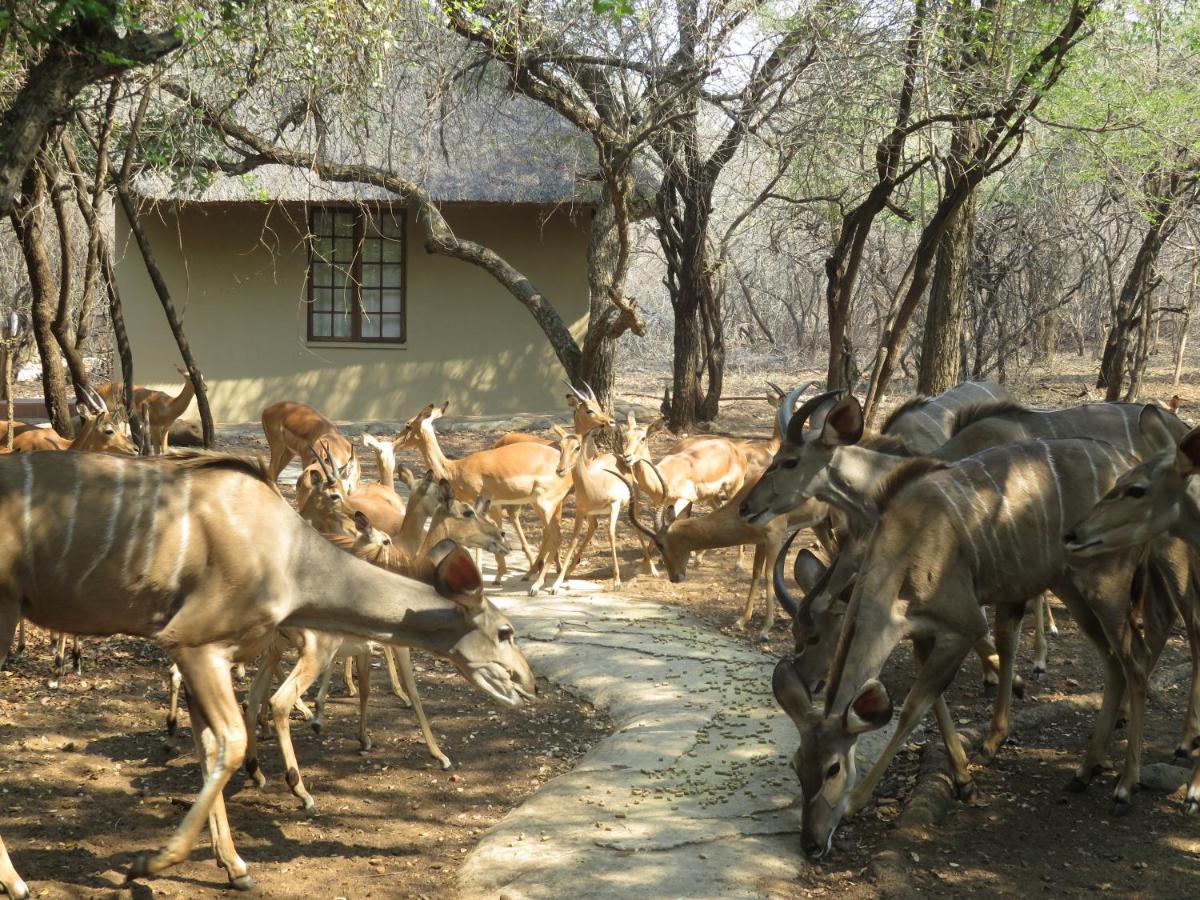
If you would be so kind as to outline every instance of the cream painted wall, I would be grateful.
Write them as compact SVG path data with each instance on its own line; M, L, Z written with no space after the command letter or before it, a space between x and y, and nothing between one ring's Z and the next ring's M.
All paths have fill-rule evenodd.
M263 407L282 398L309 402L334 419L406 419L428 402L450 399L450 415L557 411L562 408L563 372L542 333L526 310L485 272L463 262L425 253L421 234L411 214L408 221L407 344L401 347L307 345L305 336L303 210L252 204L188 205L176 211L160 206L141 217L184 324L195 356L206 376L214 417L219 423L257 420ZM478 206L449 207L443 212L457 234L494 248L544 291L579 338L587 319L586 255L588 211L548 213L531 207ZM117 267L138 384L175 391L180 384L177 350L125 219L117 219L119 263Z

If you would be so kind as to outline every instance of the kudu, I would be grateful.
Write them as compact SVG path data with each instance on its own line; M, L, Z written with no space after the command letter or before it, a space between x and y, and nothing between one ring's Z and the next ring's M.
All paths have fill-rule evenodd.
M967 653L988 631L983 606L996 605L996 638L1002 662L1001 684L984 753L995 752L1006 734L1016 624L1021 620L1023 600L1051 587L1065 601L1077 623L1097 648L1105 666L1104 701L1084 758L1069 787L1080 790L1091 780L1105 755L1123 694L1129 692L1129 735L1124 765L1114 793L1114 814L1126 812L1139 775L1146 685L1175 613L1170 595L1182 595L1189 582L1187 553L1179 542L1152 547L1148 558L1138 549L1082 561L1069 558L1060 536L1083 517L1134 459L1099 440L1033 440L994 448L952 465L921 459L908 464L883 484L875 501L883 511L870 542L853 593L822 705L816 707L789 659L777 666L774 685L777 699L800 730L801 748L793 761L803 788L802 847L810 857L827 853L841 816L862 809L895 753L932 706L944 738L955 785L964 797L974 790L966 758L942 694ZM891 740L866 777L858 782L853 750L859 733L883 726L891 717L891 701L878 676L897 643L910 637L918 670Z
M1140 417L1139 428L1154 452L1121 476L1084 519L1063 536L1069 552L1082 556L1093 556L1143 545L1167 533L1186 541L1194 548L1200 548L1200 480L1192 476L1200 473L1200 429L1192 429L1177 442L1158 409L1147 406ZM1200 811L1200 736L1193 735L1190 744L1181 743L1175 750L1176 759L1193 761L1193 773L1185 797L1185 810L1189 815ZM1200 692L1194 679L1187 713L1192 718L1200 705ZM1181 611L1189 622L1189 631L1197 629L1197 606L1185 606Z
M152 448L158 453L166 453L169 448L169 438L172 426L186 411L195 396L195 388L187 372L177 366L176 369L185 381L178 395L172 396L166 392L135 386L133 392L134 410L145 410L148 421L148 439ZM96 393L113 409L124 409L125 385L118 381L104 384L97 388Z
M268 474L273 482L294 457L299 456L306 468L315 464L315 449L320 445L326 447L330 462L346 493L352 494L358 483L360 473L355 447L330 420L309 405L290 401L281 401L264 408L262 415L262 425L270 451Z
M466 679L502 705L517 706L535 690L531 671L516 645L513 627L483 596L481 579L468 553L450 542L435 547L427 564L432 586L385 571L339 550L301 521L279 494L261 465L228 456L199 454L135 459L99 454L54 453L4 456L0 461L0 517L13 525L0 533L0 633L4 647L22 612L34 623L53 630L100 636L127 634L153 640L179 667L187 687L193 732L204 781L195 801L170 840L157 851L139 855L129 870L129 878L156 874L184 860L207 822L216 858L235 888L254 886L245 862L236 853L221 791L243 760L247 736L232 685L231 663L257 657L281 627L325 630L376 641L418 647L450 660Z
M987 381L966 381L934 397L915 396L901 404L886 419L880 433L898 439L911 454L927 454L942 446L954 433L956 421L962 410L997 404L1006 404L1014 399L1002 385Z

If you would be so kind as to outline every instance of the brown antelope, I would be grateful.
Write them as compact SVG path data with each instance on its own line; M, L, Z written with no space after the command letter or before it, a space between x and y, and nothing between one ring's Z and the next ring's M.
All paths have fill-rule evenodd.
M669 578L674 583L682 582L692 553L703 550L746 545L755 546L750 585L743 613L734 623L734 628L745 629L751 620L760 577L766 585L766 607L763 627L756 637L765 641L774 622L774 602L771 585L767 579L767 568L773 564L787 536L788 528L816 528L828 518L829 511L824 503L810 500L797 506L785 517L778 517L766 526L747 523L737 512L749 485L717 509L703 516L690 516L690 505L679 515L670 504L660 508L653 527L643 524L639 518L635 486L629 484L631 497L629 513L632 524L654 544L661 556Z
M135 385L133 393L135 410L144 410L148 423L148 439L153 450L160 453L166 453L169 447L169 437L172 425L184 414L195 396L194 386L186 372L177 366L177 370L184 379L184 385L178 394L174 397L164 392ZM96 393L113 409L124 409L124 382L115 381L104 384L96 389Z
M1141 416L1140 430L1157 451L1123 474L1086 517L1063 536L1069 552L1083 556L1092 556L1139 546L1168 533L1187 542L1194 548L1200 547L1200 479L1191 477L1200 473L1200 429L1192 429L1176 444L1171 428L1166 427L1161 411L1148 405ZM1185 798L1185 810L1189 815L1200 811L1200 736L1193 735L1190 744L1181 742L1175 749L1175 759L1193 761L1194 769ZM1189 704L1189 717L1194 716L1200 705L1200 692L1194 679ZM1182 611L1191 630L1196 629L1197 607L1185 605Z
M519 443L527 442L538 443L547 446L551 445L554 441L533 434L522 432L510 432L503 435L492 444L492 449Z
M270 706L281 753L284 757L287 784L307 812L315 810L315 802L304 785L291 737L289 716L292 709L317 678L328 672L336 656L355 659L359 679L358 690L360 709L358 738L363 752L372 748L367 726L367 709L370 690L370 657L375 645L371 641L305 630L283 632L285 640L300 648L300 659L271 698ZM373 528L362 513L354 513L352 534L342 531L325 535L334 544L371 563L403 575L419 578L423 570L419 564L441 542L448 539L464 547L479 546L495 552L508 552L499 528L487 516L489 502L483 497L472 506L453 499L448 483L438 485L437 501L430 524L416 556L408 556L383 533ZM261 788L266 782L257 756L257 736L253 726L284 647L283 642L275 641L249 690L245 715L247 732L246 770ZM407 647L397 648L398 670L429 752L446 769L452 764L436 742L420 700ZM320 734L323 719L324 695L329 682L325 678L311 725ZM389 671L396 673L389 660Z
M62 437L51 428L32 428L16 433L13 443L13 453L39 451L62 451L66 450L121 453L135 455L139 450L121 426L115 413L109 410L102 398L89 389L83 388L79 393L87 408L79 408L80 425L77 435L71 440Z
M308 405L290 401L281 401L264 408L262 415L262 425L270 450L268 473L274 481L293 458L299 456L306 468L315 464L315 449L319 443L326 447L330 463L347 494L354 493L360 474L355 447L330 420Z
M1104 700L1087 752L1069 787L1081 790L1093 777L1106 752L1123 693L1129 693L1129 733L1125 762L1114 795L1114 814L1126 812L1139 775L1146 682L1166 638L1174 612L1170 595L1188 589L1188 559L1180 544L1153 547L1148 568L1139 549L1082 561L1070 559L1060 538L1112 485L1133 459L1104 442L1076 439L1030 441L994 448L952 465L925 459L914 460L887 479L874 500L883 511L864 558L829 675L823 706L817 708L789 659L777 667L774 686L777 699L800 729L801 748L793 761L803 788L802 847L810 857L826 853L841 815L862 809L895 753L932 706L941 729L957 790L966 797L974 790L966 757L942 694L969 650L988 632L983 606L996 605L996 638L1002 662L1002 679L984 756L996 752L1008 731L1008 691L1023 600L1052 587L1099 651L1105 666ZM853 751L859 733L881 727L891 718L892 703L878 676L895 647L905 636L912 640L918 671L891 740L866 777L858 782Z
M565 432L555 426L558 435L561 455L557 470L560 476L571 475L575 491L575 523L565 562L550 589L551 594L557 594L581 558L595 531L598 517L607 513L614 590L622 586L616 548L616 528L622 507L630 502L630 485L611 471L616 465L616 458L612 453L598 454L595 445L596 429L589 430L582 436ZM648 547L643 540L643 571L651 575L658 575Z
M0 532L0 634L10 636L20 615L47 629L97 636L124 634L152 639L179 666L187 687L194 736L204 781L195 801L169 841L157 851L140 854L129 869L129 878L156 874L184 860L207 822L216 856L234 887L248 889L254 884L235 848L221 791L243 760L247 734L232 685L231 663L257 657L281 627L326 630L370 640L418 647L450 660L467 680L502 705L515 706L533 694L533 677L515 642L513 627L483 596L481 579L467 552L450 542L435 547L425 567L433 586L382 570L341 551L307 526L280 496L261 465L228 456L192 454L171 457L127 458L101 454L50 453L5 456L0 462L0 517L13 526Z
M531 442L520 442L502 447L479 451L457 460L448 459L440 448L433 423L443 415L446 406L444 402L440 407L430 404L411 420L395 442L400 447L416 446L436 478L449 481L457 498L469 500L485 492L498 507L517 507L533 504L543 531L542 543L536 558L526 577L533 580L528 593L535 597L544 583L551 560L558 560L561 541L560 511L562 503L572 485L570 476L557 473L560 452L555 448ZM587 417L589 428L612 424L612 419L600 409L591 407Z

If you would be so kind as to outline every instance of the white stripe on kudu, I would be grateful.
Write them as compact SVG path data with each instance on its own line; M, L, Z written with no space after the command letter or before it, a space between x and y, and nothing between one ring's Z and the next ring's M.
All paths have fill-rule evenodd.
M931 482L943 497L947 503L953 510L962 527L962 531L970 547L976 570L980 567L981 559L969 526L957 504L940 484L939 480L935 478Z
M148 465L139 465L139 474L136 498L136 507L131 525L129 527L129 535L133 538L127 541L123 565L124 569L129 570L131 564L139 542L137 538L141 533L139 529L143 517L145 505L144 500Z
M180 539L175 561L170 578L167 584L168 590L175 591L178 587L180 577L184 563L190 537L190 497L191 483L190 474L185 472L181 478L181 490L182 510L180 515L179 528Z
M151 500L151 517L146 531L147 537L145 544L143 563L141 573L141 578L144 582L148 577L154 558L158 535L157 520L161 489L165 474L161 467L156 466L153 471L154 479L154 488Z
M1102 494L1100 490L1100 476L1091 452L1086 452L1085 456L1088 462L1092 476L1092 503L1097 502Z
M63 559L68 559L72 547L78 511L78 506L83 484L83 478L79 470L78 457L71 453L68 457L74 470L70 508L67 516L62 554Z
M980 469L992 485L1000 501L1004 514L1002 521L997 524L1005 528L1013 554L1013 561L1020 560L1022 556L1016 532L1016 519L1014 511L1005 493L993 475L984 464L980 462Z
M1124 407L1117 407L1124 426L1128 443L1128 450L1132 453L1135 449L1135 443L1133 434L1131 429L1130 416L1126 415Z
M1065 513L1061 479L1054 461L1050 445L1044 440L1037 441L1044 449L1048 466L1054 481L1059 517L1056 531L1047 536L1054 540L1058 534L1065 530Z
M96 556L82 574L77 583L78 589L82 590L86 582L108 555L114 542L117 523L122 504L122 498L124 490L124 474L126 467L121 465L115 468L116 475L113 490L113 499L106 528L103 542L99 545Z
M32 454L27 453L21 455L22 477L22 500L21 523L23 543L23 556L30 580L35 582L35 572L34 549L32 530L32 510L34 479Z
M994 572L1001 570L996 546L992 538L993 533L994 515L975 485L971 481L965 465L955 473L954 483L965 499L968 509L977 509L981 515L977 528L971 533L974 541L974 534L978 533L991 561ZM978 460L970 461L978 464Z

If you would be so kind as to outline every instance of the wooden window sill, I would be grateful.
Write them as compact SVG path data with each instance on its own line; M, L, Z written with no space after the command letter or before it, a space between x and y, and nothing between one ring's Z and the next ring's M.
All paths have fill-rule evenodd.
M352 341L323 341L316 339L304 341L307 348L326 350L351 349L400 350L407 350L407 343L370 342Z

